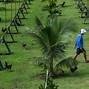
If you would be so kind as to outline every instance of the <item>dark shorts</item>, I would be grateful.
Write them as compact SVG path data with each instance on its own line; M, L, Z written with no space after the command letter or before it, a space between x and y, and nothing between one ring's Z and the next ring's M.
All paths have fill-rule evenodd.
M77 48L76 54L79 55L79 54L84 52L85 54L86 52L84 48L82 48L82 50L79 48Z

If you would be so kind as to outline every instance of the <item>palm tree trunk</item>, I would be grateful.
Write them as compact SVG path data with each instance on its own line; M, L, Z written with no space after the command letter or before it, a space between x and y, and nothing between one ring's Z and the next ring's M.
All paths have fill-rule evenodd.
M53 65L53 58L50 58L49 63L49 75L51 78L54 74Z

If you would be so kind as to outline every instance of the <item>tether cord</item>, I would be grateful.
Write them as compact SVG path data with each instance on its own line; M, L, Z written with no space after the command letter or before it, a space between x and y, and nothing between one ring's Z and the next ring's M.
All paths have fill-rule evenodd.
M15 16L16 14L16 0L15 1Z
M7 33L7 9L6 0L5 2L5 27L4 30L5 28ZM4 33L5 38L7 41L6 33Z
M19 9L20 7L20 0L19 1Z
M15 1L15 16L14 20L16 20L16 0Z
M12 0L11 2L11 31L12 29Z
M7 14L6 9L7 11L6 1L5 4L5 28L7 28Z

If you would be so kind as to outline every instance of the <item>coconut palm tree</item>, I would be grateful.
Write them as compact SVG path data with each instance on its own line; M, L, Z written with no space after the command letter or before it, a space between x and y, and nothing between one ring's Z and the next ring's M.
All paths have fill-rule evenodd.
M67 37L65 40L64 37L67 33L68 36L69 32L71 34L76 31L77 26L76 26L75 22L71 19L67 19L59 20L59 22L57 17L55 17L50 19L50 18L48 19L46 24L44 26L38 17L36 17L37 30L35 32L33 31L30 32L32 35L33 36L38 39L38 41L41 46L41 47L43 54L46 66L49 71L50 76L56 75L55 74L55 70L53 69L58 69L58 68L62 69L58 66L63 65L61 64L68 66L66 67L71 67L71 65L68 61L68 60L66 61L66 59L70 59L69 60L70 61L71 57L70 58L66 58L64 57L65 49L67 45L68 42ZM54 66L54 61L56 58L60 59L59 63L58 62L56 66ZM74 62L72 61L71 61L72 64ZM62 57L63 60L61 60Z
M48 1L47 2L47 4L43 6L43 11L47 11L51 14L49 15L53 15L57 14L61 15L61 11L58 5L57 4L57 0L42 0L42 2Z
M49 8L54 8L52 7L57 5L56 4L57 0L42 0L42 2L47 1L49 5L47 5L51 7Z

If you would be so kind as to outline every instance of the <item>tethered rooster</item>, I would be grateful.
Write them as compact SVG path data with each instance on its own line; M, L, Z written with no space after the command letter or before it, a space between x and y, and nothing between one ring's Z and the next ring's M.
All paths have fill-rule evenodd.
M6 32L7 29L3 27L2 30L3 33Z
M12 65L13 64L8 64L5 60L5 65L6 69L10 69L11 71Z
M26 47L26 43L24 42L22 42L22 47Z

